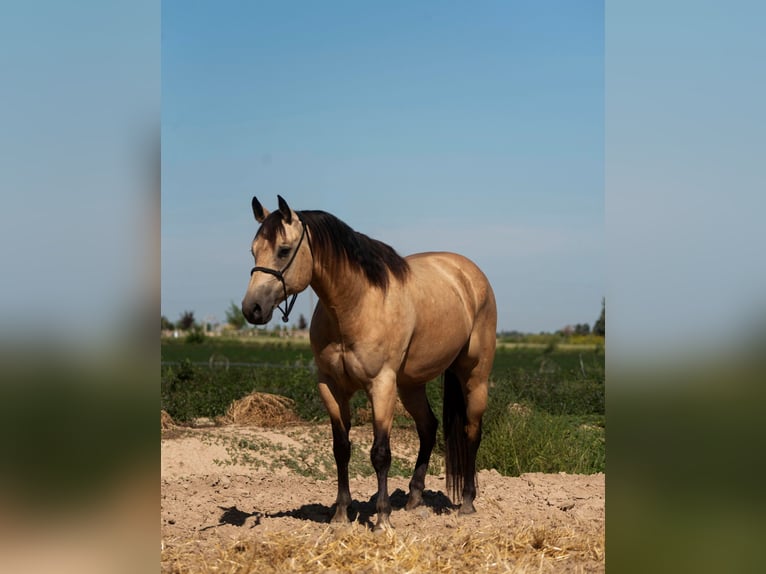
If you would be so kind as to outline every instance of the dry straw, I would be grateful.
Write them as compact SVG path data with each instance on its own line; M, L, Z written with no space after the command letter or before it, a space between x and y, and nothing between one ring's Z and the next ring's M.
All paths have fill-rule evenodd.
M310 525L288 532L269 532L260 537L234 543L225 548L220 546L208 557L163 553L163 571L175 574L199 573L254 574L269 574L281 572L351 574L389 572L418 574L464 572L591 572L604 570L604 535L584 535L567 528L546 529L526 527L517 530L497 528L486 532L460 527L453 532L436 534L404 532L374 533L362 525L356 524L344 527L327 527L320 531Z
M267 427L273 427L300 422L300 418L295 412L295 402L287 397L266 393L254 392L238 400L234 401L229 407L224 418L225 422L229 423Z

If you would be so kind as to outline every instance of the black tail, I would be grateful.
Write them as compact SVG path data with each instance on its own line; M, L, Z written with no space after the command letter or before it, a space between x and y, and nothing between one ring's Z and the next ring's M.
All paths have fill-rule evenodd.
M455 374L447 369L444 374L443 423L445 442L446 485L453 502L457 503L462 497L465 469L468 462L468 446L467 435L465 430L467 422L466 405L460 382Z

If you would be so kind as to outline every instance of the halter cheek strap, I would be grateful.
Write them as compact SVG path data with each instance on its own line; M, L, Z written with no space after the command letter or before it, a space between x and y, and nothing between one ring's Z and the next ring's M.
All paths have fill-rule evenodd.
M300 248L302 242L306 233L306 225L299 216L302 226L302 232L298 243L288 263L280 270L276 270L271 268L258 266L253 267L251 271L251 276L257 271L263 272L274 276L281 281L283 288L285 308L284 309L279 305L275 306L282 314L282 319L284 323L288 322L289 316L297 297L298 293L293 294L289 301L285 281L284 274L293 262ZM309 249L311 250L311 244L308 238Z

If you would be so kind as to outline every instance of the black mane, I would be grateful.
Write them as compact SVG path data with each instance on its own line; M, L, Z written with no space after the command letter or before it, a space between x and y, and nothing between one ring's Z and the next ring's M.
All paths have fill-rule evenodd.
M344 258L350 266L361 271L371 285L387 290L389 282L389 272L400 281L408 275L410 265L391 246L355 231L340 219L324 211L308 210L296 212L311 232L311 245L314 250L330 253L336 258ZM280 211L275 210L266 217L258 233L270 242L275 242L277 233L284 234L284 229L282 225L283 217Z

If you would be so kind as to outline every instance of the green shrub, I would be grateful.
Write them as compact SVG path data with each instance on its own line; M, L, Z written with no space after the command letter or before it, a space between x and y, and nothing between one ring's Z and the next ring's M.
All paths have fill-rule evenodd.
M191 344L200 344L204 342L206 338L204 331L199 327L195 327L185 336L185 342Z

